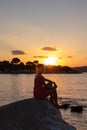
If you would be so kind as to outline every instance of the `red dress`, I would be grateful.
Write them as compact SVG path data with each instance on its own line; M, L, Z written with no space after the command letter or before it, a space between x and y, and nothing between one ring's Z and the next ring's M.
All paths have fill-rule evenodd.
M43 86L45 82L45 78L41 75L36 75L34 82L34 97L38 99L44 99L48 96L49 96L50 93L49 92L46 88L43 87L45 86Z

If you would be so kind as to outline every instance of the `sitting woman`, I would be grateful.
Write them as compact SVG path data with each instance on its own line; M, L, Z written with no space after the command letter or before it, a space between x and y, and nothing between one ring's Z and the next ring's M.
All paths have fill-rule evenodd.
M34 82L34 97L38 99L45 99L49 97L50 95L50 98L49 98L53 105L57 107L58 107L57 98L57 90L56 92L57 85L55 83L50 80L43 77L42 74L44 70L44 68L43 64L38 64L36 67L36 76Z

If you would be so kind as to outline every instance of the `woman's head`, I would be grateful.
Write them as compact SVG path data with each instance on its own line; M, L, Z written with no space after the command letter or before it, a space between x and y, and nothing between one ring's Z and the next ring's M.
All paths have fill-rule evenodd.
M44 69L44 65L42 64L38 64L36 67L36 73L43 73Z

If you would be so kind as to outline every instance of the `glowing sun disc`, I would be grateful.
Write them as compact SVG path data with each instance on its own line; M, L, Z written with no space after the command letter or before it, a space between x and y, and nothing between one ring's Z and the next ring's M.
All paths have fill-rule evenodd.
M45 59L44 62L45 65L56 65L56 58L54 57L49 57Z

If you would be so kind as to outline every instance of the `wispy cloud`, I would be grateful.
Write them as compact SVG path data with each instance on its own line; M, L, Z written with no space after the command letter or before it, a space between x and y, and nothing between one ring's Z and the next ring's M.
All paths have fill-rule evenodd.
M67 58L73 58L73 56L67 56Z
M57 58L62 60L63 58L64 57L59 57Z
M41 50L48 51L56 51L58 50L54 47L50 47L49 46L45 47L42 47Z
M11 55L22 55L26 54L24 51L20 50L14 50L10 52L13 54Z
M48 56L32 56L35 58L48 58Z
M64 59L68 59L66 58L71 59L74 57L72 56L63 57L65 56L61 57L59 57L57 58L61 60Z

